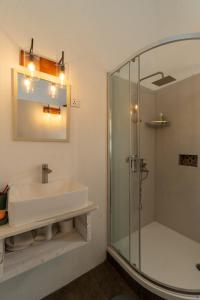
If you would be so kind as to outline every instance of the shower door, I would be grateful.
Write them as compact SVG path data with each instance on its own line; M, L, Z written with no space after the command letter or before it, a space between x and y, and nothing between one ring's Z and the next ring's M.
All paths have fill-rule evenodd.
M139 268L139 213L138 174L137 170L138 158L138 137L137 133L138 129L138 105L137 101L138 97L138 86L137 82L138 74L138 62L130 63L130 62L109 77L109 101L110 109L109 122L109 148L110 164L109 168L110 176L110 232L110 245L122 256L135 267Z

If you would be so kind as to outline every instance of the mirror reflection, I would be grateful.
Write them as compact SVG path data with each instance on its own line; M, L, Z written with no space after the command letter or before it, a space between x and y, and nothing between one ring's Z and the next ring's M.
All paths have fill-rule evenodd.
M68 99L67 85L60 86L54 77L41 73L36 77L31 77L21 72L14 70L14 94L15 116L15 123L14 127L15 135L15 139L19 140L48 141L67 141L68 139Z

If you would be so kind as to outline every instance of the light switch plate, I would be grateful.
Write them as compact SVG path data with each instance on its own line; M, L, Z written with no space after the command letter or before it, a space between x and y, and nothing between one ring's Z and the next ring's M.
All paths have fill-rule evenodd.
M78 108L80 108L80 100L72 99L71 102L71 107Z

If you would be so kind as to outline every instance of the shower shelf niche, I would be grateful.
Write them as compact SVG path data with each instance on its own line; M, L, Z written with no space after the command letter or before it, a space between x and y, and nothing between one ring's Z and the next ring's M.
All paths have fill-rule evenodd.
M145 123L147 127L158 129L156 128L163 128L168 127L170 126L170 122L166 120L153 120Z

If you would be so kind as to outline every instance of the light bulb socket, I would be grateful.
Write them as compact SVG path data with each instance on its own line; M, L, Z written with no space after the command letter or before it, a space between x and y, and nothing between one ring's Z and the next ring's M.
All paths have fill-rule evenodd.
M33 45L34 47L34 40L32 37L31 42L31 46L29 52L29 62L34 62Z
M34 39L32 37L31 41L31 45L29 53L32 54L33 52Z
M60 71L61 72L65 72L65 65L59 65Z
M58 67L59 73L63 72L64 73L65 72L65 68L64 55L64 51L62 51L62 55L61 58L58 63Z
M28 68L29 71L31 75L32 78L33 76L35 71L41 70L40 69L40 57L34 54L33 49L33 45L34 41L32 37L31 42L31 46L29 50L28 51L24 51L24 60L23 65Z
M33 53L29 53L29 62L34 62L35 58L34 54Z

